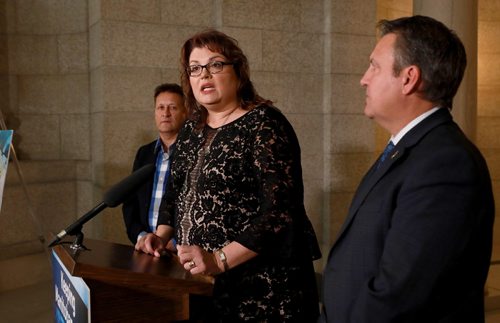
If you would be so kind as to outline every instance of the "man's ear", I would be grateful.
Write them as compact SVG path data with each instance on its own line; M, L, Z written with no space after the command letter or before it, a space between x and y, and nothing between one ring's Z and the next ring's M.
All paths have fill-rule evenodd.
M417 66L413 65L410 65L402 70L401 72L402 80L402 93L406 95L416 92L417 92L420 86L421 82L421 74L420 70Z

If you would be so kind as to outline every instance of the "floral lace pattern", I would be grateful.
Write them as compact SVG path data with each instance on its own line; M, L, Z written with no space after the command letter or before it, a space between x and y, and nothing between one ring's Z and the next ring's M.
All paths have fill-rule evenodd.
M179 134L172 164L172 180L162 203L159 222L175 227L177 242L183 244L197 245L209 251L214 251L233 241L237 242L258 253L257 257L217 277L214 293L216 313L225 319L263 321L273 318L282 321L309 320L317 315L318 303L312 260L320 257L316 237L304 210L302 175L300 163L300 148L293 129L284 116L275 107L261 106L248 112L240 118L217 129L207 127L196 131L194 122L188 121Z

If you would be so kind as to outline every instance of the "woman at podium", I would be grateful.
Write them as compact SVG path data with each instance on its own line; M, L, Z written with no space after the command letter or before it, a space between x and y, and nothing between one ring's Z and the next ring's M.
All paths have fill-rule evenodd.
M312 261L321 257L315 233L304 209L300 147L294 130L284 115L267 100L258 95L249 77L248 60L234 39L219 31L209 30L195 35L185 42L181 50L182 84L190 117L178 135L176 153L172 162L172 177L160 208L157 231L142 238L136 243L136 249L160 257L171 237L175 237L179 259L184 268L192 274L214 275L213 310L209 315L210 321L223 322L251 321L256 322L314 322L318 316L318 295Z

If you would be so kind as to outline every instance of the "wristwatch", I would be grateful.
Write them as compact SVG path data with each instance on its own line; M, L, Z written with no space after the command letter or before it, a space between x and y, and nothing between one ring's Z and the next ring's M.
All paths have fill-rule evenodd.
M223 250L221 249L217 250L216 249L215 253L219 258L222 263L224 268L224 272L229 270L229 267L227 263L227 258Z

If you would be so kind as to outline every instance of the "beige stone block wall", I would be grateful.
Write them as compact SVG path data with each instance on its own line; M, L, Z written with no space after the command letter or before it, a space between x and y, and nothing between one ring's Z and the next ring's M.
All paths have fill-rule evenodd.
M347 214L352 197L362 177L369 167L373 160L373 148L374 128L373 123L364 116L364 91L360 85L359 81L367 67L369 55L375 42L374 28L376 20L376 2L356 1L347 2L343 1L332 1L328 9L330 20L329 30L330 35L327 62L330 71L324 92L326 99L324 104L327 115L324 132L326 163L324 173L328 181L325 186L326 197L324 201L325 210L322 221L323 225L323 251L326 256Z
M6 183L0 216L0 227L6 228L0 238L0 261L11 258L43 251L44 247L37 238L42 237L49 239L48 232L60 232L62 224L68 225L76 219L76 208L77 189L75 182L78 173L73 161L26 161L19 164L28 195L26 195L15 165L11 161L7 174Z
M323 61L323 36L307 33L272 31L265 31L262 36L262 69L266 71L282 72L289 71L296 73L320 73L323 71L322 67Z
M35 284L41 281L46 281L51 274L51 267L49 261L48 254L44 253L38 253L32 255L22 256L15 259L11 259L3 261L0 261L0 281L1 291L4 291Z
M54 1L7 1L6 4L9 11L8 28L9 33L32 34L49 34L76 33L86 30L87 24L87 1L72 1L56 0Z
M375 43L375 24L381 17L392 18L411 14L412 1L381 0L377 1L256 0L248 1L218 0L81 0L57 1L4 1L5 32L0 37L0 99L8 104L1 110L8 113L8 122L16 131L15 140L26 176L36 211L47 230L58 232L99 203L105 191L129 174L136 149L156 137L153 116L153 89L161 82L179 82L179 57L181 45L191 35L208 27L217 28L236 38L249 59L252 79L260 94L273 101L292 123L301 144L306 208L323 247L324 259L316 263L318 272L347 213L353 193L362 177L386 142L388 136L364 116L364 92L359 82L368 65L369 55ZM498 138L498 73L480 73L497 69L498 44L483 37L498 34L498 0L480 0L480 50L485 55L479 58L479 103L478 142L490 165L496 165L500 156ZM40 252L36 226L26 210L17 211L25 203L21 187L11 166L6 193L9 197L0 216L0 225L11 225L19 235L4 237L0 242L0 260L15 256L10 247L15 242L23 253ZM120 207L106 210L85 225L85 236L127 243ZM499 169L490 166L497 197L500 178ZM22 223L11 222L18 213Z
M369 56L375 43L374 35L371 29L368 29L366 35L352 34L336 34L333 42L332 59L332 72L340 74L352 74L359 75L360 80L368 66ZM356 90L362 91L359 85Z
M295 113L304 113L317 115L323 113L322 100L323 102L322 75L319 73L315 74L301 73L300 75L289 72L278 73L270 72L251 72L253 82L259 94L264 97L273 101L274 105L287 115Z
M323 115L318 114L312 114L300 113L288 114L288 119L294 128L301 146L301 151L303 156L314 156L318 157L322 156L323 142L321 139L322 135L322 127L317 126L322 124ZM309 178L317 179L321 178L321 173L316 170L310 165L312 167L304 167L304 177ZM310 162L312 161L305 158L301 159ZM321 171L322 167L316 167ZM321 166L321 161L317 166Z
M80 190L91 181L89 174L78 170L90 160L90 146L88 52L88 26L87 1L57 1L1 1L1 55L2 109L8 128L14 129L14 142L17 155L20 160L20 169L25 178L24 187L16 170L14 159L9 164L8 176L4 191L3 205L0 215L0 227L9 228L0 239L0 265L12 258L42 252L46 247L38 239L40 235L47 237L49 232L59 232L77 218L77 197L87 196ZM32 280L17 281L21 284Z
M105 115L105 137L103 138L105 145L106 182L112 184L119 181L130 172L135 154L139 146L148 143L156 138L156 133L154 130L154 120L152 110L145 112L127 112L109 113Z
M301 146L301 153L304 183L304 198L308 215L316 230L319 239L322 241L323 237L322 226L324 195L324 180L323 171L324 167L323 148L324 143L322 139L323 131L321 126L323 118L323 114L292 113L294 114L288 114L288 118L295 130ZM301 109L306 110L303 105ZM320 264L317 264L318 268L320 268Z
M322 230L324 225L322 213L325 208L324 203L329 200L329 196L325 192L323 187L324 178L316 179L313 176L309 177L306 171L304 174L304 185L305 189L304 194L304 198L306 202L306 212L315 230L319 242L323 241L324 237L324 230ZM309 167L319 167L318 163L311 161L315 159L322 159L322 157L314 156L303 156L303 160L305 160L302 165L304 168ZM317 272L321 272L323 267L323 260L315 261L315 267ZM327 253L327 250L322 253Z
M143 1L139 0L128 1L118 0L107 0L105 1L93 1L96 3L100 4L101 17L104 17L115 20L134 21L146 22L150 21L155 23L160 21L160 1L156 0L147 0Z
M332 31L334 32L358 35L373 35L375 21L377 4L381 1L373 1L369 2L361 0L347 1L336 0L331 2Z
M332 101L332 111L337 114L345 114L350 115L355 114L359 115L362 114L365 103L365 97L363 94L363 90L360 84L361 74L343 74L340 73L332 75L331 89L330 90Z
M92 179L92 170L90 162L86 161L78 161L76 164L76 190L78 193L76 197L76 214L79 216L83 215L94 207L93 190L93 183L88 179Z
M101 201L104 192L130 174L134 157L138 147L155 139L157 134L154 130L154 122L152 104L150 102L151 110L142 112L138 111L131 112L121 111L94 113L92 117L94 129L93 134L93 154L96 158L92 159L92 171L94 175L94 201ZM91 237L125 243L129 243L125 234L125 230L121 216L121 208L107 209L93 219L87 231Z
M8 51L9 73L14 74L48 74L57 73L58 68L57 55L57 37L52 35L35 35L13 34L8 34ZM32 54L37 53L37 55Z
M217 5L218 1L190 0L186 1L182 0L160 0L162 10L161 11L161 22L165 24L180 26L198 26L202 27L211 26L213 27L216 19L218 10ZM224 9L226 6L224 2Z
M255 83L259 83L254 81L256 74L262 73L263 55L263 31L259 29L247 29L235 27L226 27L224 26L219 29L237 40L238 44L246 55L250 65L250 70L252 81Z
M185 39L199 29L191 27L181 27L165 25L158 25L147 23L123 22L103 20L101 23L102 38L101 40L103 65L138 66L162 68L168 67L178 68L180 48Z
M25 115L27 116L22 116L21 123L17 130L16 135L18 151L18 154L21 159L48 159L48 160L60 158L60 143L59 128L60 124L58 115L41 116L43 115Z
M373 121L362 114L339 114L332 122L332 129L331 140L336 142L332 149L334 153L360 153L373 151L374 143L373 131L374 127ZM350 129L346 129L345 125L349 125Z
M115 111L138 111L151 112L151 118L154 118L154 89L158 84L162 82L162 71L158 69L146 67L134 67L108 66L91 71L93 76L100 78L98 88L101 92L101 98L103 101L92 106L92 112ZM175 68L174 73L177 77L172 78L172 82L178 82L178 70Z
M63 73L86 73L88 70L89 61L88 56L88 32L79 32L81 33L69 34L63 34L58 37L59 72Z
M89 138L90 128L89 117L88 113L83 113L79 114L69 114L61 115L60 120L60 134L61 138L60 147L60 155L62 160L90 160L90 144L89 140L82 140L82 137Z
M51 115L71 113L87 113L89 104L88 91L88 78L87 74L55 74L51 75L33 75L19 76L18 91L18 106L20 114L38 114Z
M255 1L236 1L226 0L222 2L225 14L222 18L222 24L225 26L236 26L253 30L262 30L305 31L312 33L322 33L324 30L323 22L325 18L324 3L317 1L307 0L291 2L289 1L267 1L263 0Z
M142 132L137 129L153 129L153 123L144 122L131 112L143 111L142 120L152 118L152 102L150 94L159 81L179 81L179 55L182 42L193 34L208 27L217 27L237 39L250 61L252 77L257 88L263 96L272 100L291 120L298 134L303 150L304 171L307 175L306 192L321 192L323 188L323 146L322 135L324 55L323 6L314 1L305 1L293 3L278 1L210 1L172 1L146 2L145 7L132 14L138 4L134 2L105 1L91 3L89 7L92 129L92 162L95 182L98 188L105 189L129 172L134 153L138 146L150 140L155 132ZM99 233L102 238L125 241L124 230L119 210L108 210L106 216L99 217ZM307 194L306 208L318 224L322 214L322 194ZM160 21L152 14L157 11L159 2ZM130 133L123 135L123 129Z

